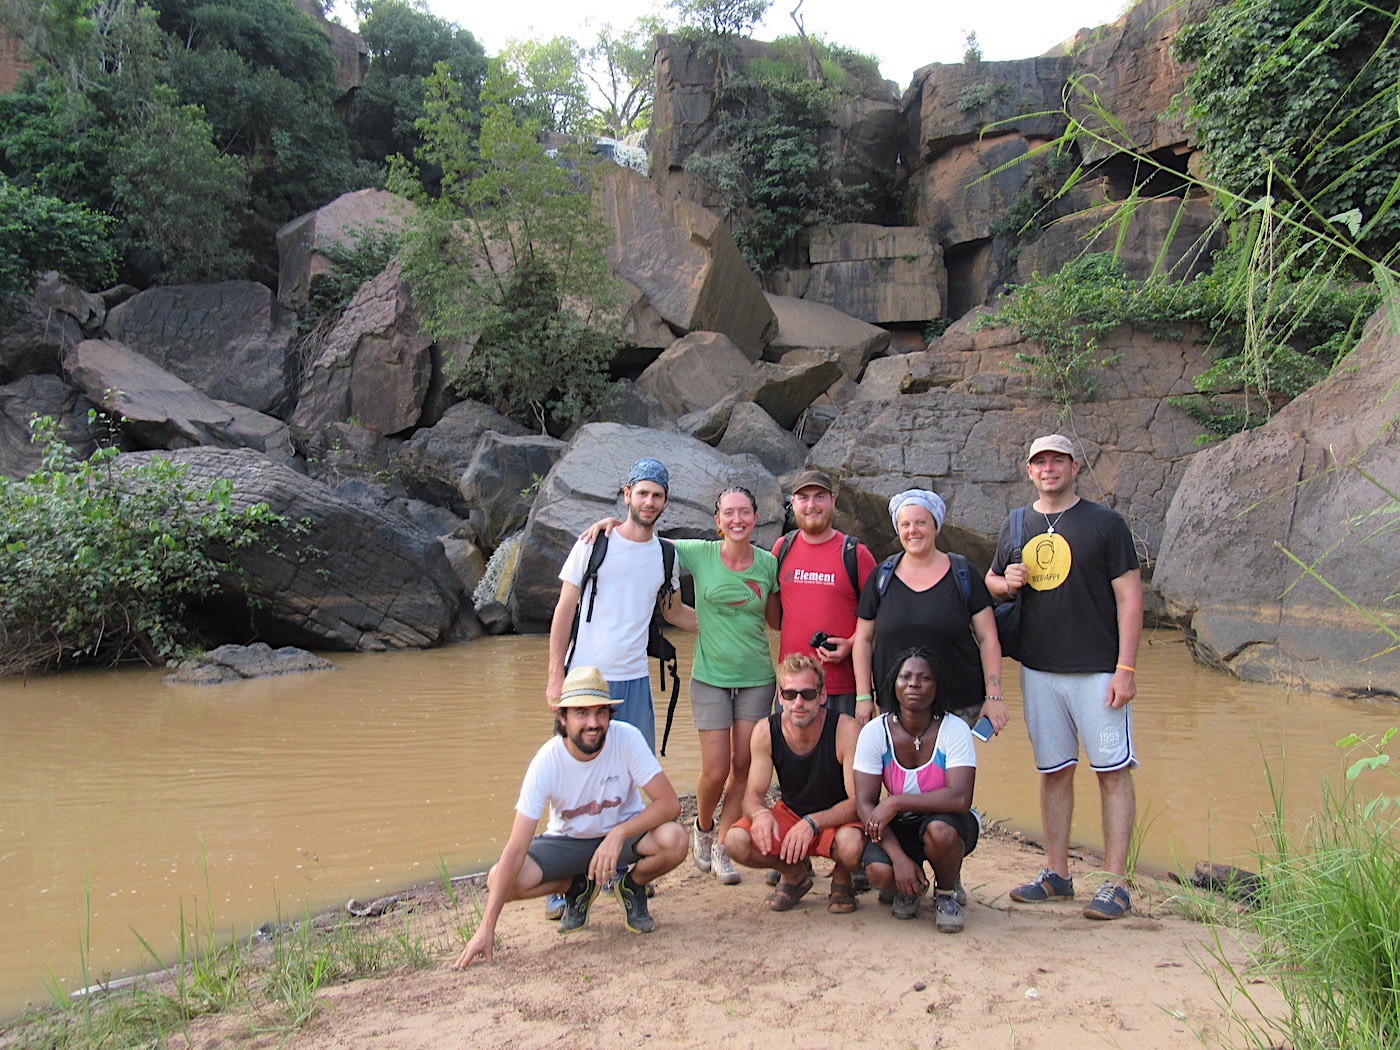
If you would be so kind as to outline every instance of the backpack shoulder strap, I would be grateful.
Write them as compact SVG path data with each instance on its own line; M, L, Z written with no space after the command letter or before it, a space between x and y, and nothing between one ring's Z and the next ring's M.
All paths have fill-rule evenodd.
M672 593L674 589L671 583L673 577L676 554L676 549L672 541L658 537L662 552L663 572L663 582L659 592L659 597L664 597Z
M777 549L776 555L777 563L777 572L781 572L783 564L790 552L796 535L796 530L785 533L778 542L782 545Z
M597 579L600 567L606 555L608 540L607 532L602 532L595 541L581 583L581 589L589 589L588 606L585 618L590 623L597 591Z
M877 569L876 592L877 602L882 599L889 586L890 581L900 560L903 555L903 551L899 551L885 559Z
M843 562L854 593L859 598L861 591L857 553L859 542L857 538L846 534L842 552Z
M970 602L971 592L969 563L965 557L960 554L949 552L949 557L957 586L962 599L965 605Z
M1019 506L1012 510L1011 519L1011 527L1012 555L1019 560L1021 551L1024 541L1026 510L1025 506Z

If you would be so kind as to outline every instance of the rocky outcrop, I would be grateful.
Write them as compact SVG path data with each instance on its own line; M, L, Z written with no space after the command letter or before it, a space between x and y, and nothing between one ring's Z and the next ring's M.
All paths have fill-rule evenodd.
M1395 595L1400 587L1400 559L1394 539L1394 492L1400 490L1400 420L1395 407L1395 392L1400 386L1400 337L1383 310L1372 319L1359 345L1331 376L1280 410L1269 422L1198 453L1171 501L1155 581L1171 612L1188 622L1188 641L1199 661L1225 668L1243 678L1348 695L1384 694L1400 698L1400 653L1394 649Z
M796 470L805 463L808 448L789 431L780 426L769 413L757 405L749 402L741 402L734 405L727 427L717 446L718 450L730 455L748 454L758 459L769 472L778 477Z
M753 541L769 548L779 535L782 516L781 493L776 479L749 456L731 458L692 438L609 424L583 426L547 478L534 502L525 531L509 604L517 627L530 630L546 628L559 595L558 571L579 533L592 522L621 510L618 497L630 465L642 456L657 458L667 466L671 477L670 499L657 528L664 536L714 537L714 501L721 489L741 484L755 493L759 506L759 525Z
M719 216L690 201L659 196L649 179L633 170L614 166L602 174L599 192L605 220L613 236L607 255L615 272L636 287L653 310L678 332L709 331L723 333L753 361L757 360L778 325L760 287Z
M76 320L66 312L27 296L14 298L4 316L5 326L0 335L0 383L6 383L28 375L44 373L57 375L61 370L63 355L84 338L83 332Z
M200 656L181 661L174 672L163 679L168 684L212 685L255 678L334 669L332 662L305 650L290 646L274 649L265 643L258 642L247 646L232 644L222 645Z
M419 421L432 372L431 339L420 330L407 283L403 280L400 263L395 260L377 277L363 284L327 335L305 377L291 423L295 439L301 444L308 435L334 422L349 421L387 435L407 430Z
M1117 251L1119 261L1130 275L1143 280L1155 272L1165 272L1184 280L1208 268L1210 253L1221 243L1214 210L1208 201L1170 197L1144 201L1134 207L1125 225L1113 220L1120 206L1111 204L1075 212L1054 222L1033 241L1022 244L1015 268L1015 280L1019 283L1029 282L1033 274L1050 275L1086 252Z
M840 224L811 231L808 255L812 270L802 298L828 304L856 319L881 324L926 320L941 314L946 294L946 276L943 266L943 251L930 230L917 227L887 227L864 224Z
M778 320L777 332L765 351L765 360L780 361L783 355L795 350L829 351L835 353L846 375L858 381L871 358L883 353L889 345L891 335L886 330L857 319L823 303L788 296L769 294L767 299Z
M312 284L316 278L334 269L334 265L321 250L330 244L347 248L353 247L356 237L365 234L397 234L411 214L413 206L408 200L386 191L371 188L344 194L322 207L290 221L279 229L276 236L279 263L278 300L290 308L299 309L306 305Z
M228 443L222 434L233 421L233 415L199 390L118 341L110 340L85 340L69 350L64 359L64 367L71 380L92 402L121 420L121 428L139 447L169 449Z
M530 499L563 453L565 442L543 435L508 436L489 431L482 438L458 486L463 503L471 509L471 520L479 537L493 549L501 539L523 527L528 514Z
M248 281L231 281L208 285L174 285L149 289L113 308L107 318L106 333L210 397L234 402L282 418L291 405L289 349L295 334L295 316L279 306L266 286Z
M930 351L874 362L861 386L880 382L878 395L851 403L812 450L807 465L828 471L838 482L838 528L858 534L874 551L892 551L896 545L885 506L889 496L913 484L935 488L950 505L942 538L984 570L989 563L998 529L1008 510L1032 497L1021 459L1033 436L1062 429L1076 436L1087 463L1080 477L1080 493L1124 513L1145 556L1156 553L1168 504L1195 449L1200 427L1163 399L1192 391L1192 379L1209 363L1210 351L1192 340L1176 341L1150 337L1125 326L1102 339L1101 348L1121 359L1105 371L1095 400L1074 406L1071 421L1060 421L1057 406L1028 391L1025 378L1006 369L1019 346L1014 329L950 333ZM876 370L873 364L888 365L890 376Z
M337 22L330 21L325 15L326 6L319 0L293 0L294 5L309 17L326 36L332 56L336 63L336 85L343 94L363 85L369 62L369 52L361 37L356 33Z
M420 430L403 445L400 455L400 476L407 490L414 496L452 509L463 516L469 513L471 507L461 500L458 485L486 434L492 432L505 436L527 435L529 430L479 402L464 401L452 406L435 425Z
M88 411L94 407L83 395L56 376L46 374L27 376L0 387L0 474L17 478L26 476L41 467L44 450L32 442L31 420L36 416L49 416L58 424L58 437L71 447L76 458L85 459L97 448L87 417Z
M787 354L781 364L760 363L754 367L743 385L737 392L740 401L751 401L763 409L784 429L793 427L804 410L843 374L834 354L800 351Z
M637 386L658 401L664 409L676 416L709 408L743 385L751 371L751 360L725 335L709 331L692 333L679 340L661 355L637 380Z
M219 579L224 591L205 611L220 614L229 637L238 639L252 627L258 637L275 645L344 650L382 650L427 647L448 640L475 617L439 541L387 512L368 509L343 498L326 486L249 451L202 448L166 453L134 453L118 458L118 463L159 456L183 465L192 480L206 482L227 477L233 484L232 504L238 511L261 501L292 522L304 523L304 532L279 534L274 544L261 543L221 554L226 566Z

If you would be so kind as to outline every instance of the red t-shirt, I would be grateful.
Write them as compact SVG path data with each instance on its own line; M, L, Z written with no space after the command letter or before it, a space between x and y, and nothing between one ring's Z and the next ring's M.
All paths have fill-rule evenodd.
M794 548L782 561L779 573L779 593L783 615L780 642L780 659L792 652L814 653L809 643L815 631L820 630L834 637L852 637L855 627L859 592L853 589L842 557L845 535L838 531L828 540L818 545L809 544L800 531L793 537ZM849 657L839 664L823 663L827 694L853 694L856 688L852 663ZM873 556L864 544L857 544L857 567L861 587L876 565ZM780 537L772 553L779 554L784 543Z

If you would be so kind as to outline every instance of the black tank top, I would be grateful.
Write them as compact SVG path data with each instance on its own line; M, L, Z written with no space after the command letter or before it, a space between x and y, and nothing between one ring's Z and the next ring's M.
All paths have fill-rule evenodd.
M847 799L843 769L837 757L836 734L840 716L837 712L827 711L822 733L817 743L809 753L799 756L790 749L783 735L780 712L769 716L772 758L784 802L800 816L829 809Z

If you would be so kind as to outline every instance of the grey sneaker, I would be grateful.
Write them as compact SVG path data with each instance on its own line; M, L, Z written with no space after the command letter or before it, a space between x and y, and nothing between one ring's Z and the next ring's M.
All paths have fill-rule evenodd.
M916 919L918 914L918 900L906 894L900 893L894 893L891 909L891 913L895 919L909 920Z
M958 879L955 884L954 897L960 906L966 906L968 899L966 891L961 880L962 879Z
M567 934L587 927L591 904L598 895L600 888L599 883L580 874L574 880L568 892L565 896L564 911L559 920L558 933Z
M946 894L940 893L936 896L935 911L935 918L936 928L939 932L950 933L957 933L962 931L964 927L964 920L962 908L953 893Z
M1104 920L1118 919L1129 913L1132 907L1129 895L1126 889L1111 882L1105 882L1098 890L1093 898L1083 911L1084 916L1089 919Z
M735 867L724 846L718 842L714 842L711 852L711 869L722 885L734 885L741 883L741 875Z
M710 873L712 866L712 850L715 844L716 834L714 826L708 831L703 831L699 828L698 817L692 828L692 849L695 863L698 869L705 873Z
M544 910L545 918L552 921L558 920L563 916L565 908L565 896L561 894L551 894L547 896Z
M1048 868L1042 868L1034 880L1010 891L1009 895L1012 901L1024 903L1035 903L1053 899L1074 898L1074 891L1072 877L1062 877Z
M634 933L649 933L654 929L655 923L648 910L646 887L638 885L629 873L615 880L612 889L613 894L623 907L625 928Z

